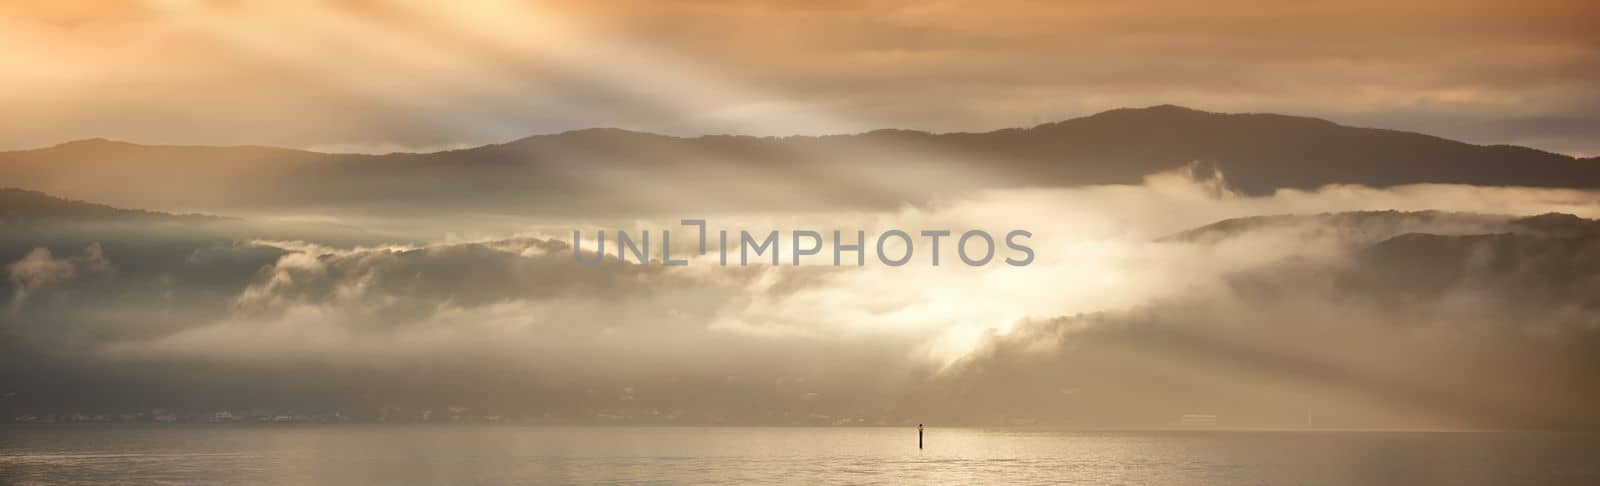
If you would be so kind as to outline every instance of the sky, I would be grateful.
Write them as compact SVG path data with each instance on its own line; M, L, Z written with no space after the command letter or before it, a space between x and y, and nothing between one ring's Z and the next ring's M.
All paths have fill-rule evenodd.
M607 126L678 135L725 133L772 135L844 133L886 128L971 132L1025 126L1118 108L1171 104L1218 112L1272 112L1323 117L1347 124L1413 130L1476 143L1511 143L1585 157L1600 154L1600 9L1593 1L1123 2L908 2L874 1L774 2L666 1L564 2L474 1L446 10L426 1L229 2L185 1L39 2L2 0L0 8L0 98L10 121L0 132L0 150L27 149L96 136L153 144L267 145L349 152L426 151L503 142L534 134Z

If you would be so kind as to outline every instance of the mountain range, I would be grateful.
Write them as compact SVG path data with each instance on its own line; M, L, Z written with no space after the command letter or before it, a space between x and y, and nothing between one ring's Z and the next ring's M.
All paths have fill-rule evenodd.
M707 210L791 210L880 207L927 200L951 192L983 189L1139 183L1145 175L1197 162L1220 169L1233 189L1255 196L1286 188L1309 189L1331 184L1355 184L1379 187L1423 183L1584 188L1600 188L1600 159L1572 157L1518 146L1470 144L1417 133L1346 126L1320 119L1272 114L1222 114L1166 105L1135 109L1121 109L1034 127L975 133L933 133L886 129L852 135L767 137L717 135L685 138L613 129L592 129L533 136L502 144L433 153L334 154L270 147L157 146L93 139L30 150L0 152L0 184L123 206L221 213L266 209L468 210L504 214L581 215Z

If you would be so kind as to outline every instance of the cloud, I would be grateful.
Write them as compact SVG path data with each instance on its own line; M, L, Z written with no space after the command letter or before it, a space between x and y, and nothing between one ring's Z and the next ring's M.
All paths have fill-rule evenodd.
M8 265L8 275L14 288L13 309L18 308L23 304L31 292L46 286L69 279L73 276L73 266L69 261L55 259L47 248L37 248L20 260Z
M1210 236L1199 246L1156 240L1191 227L1228 218L1280 213L1318 213L1395 208L1411 211L1441 208L1535 214L1557 211L1596 215L1594 199L1581 191L1429 185L1381 189L1335 185L1315 191L1281 191L1270 197L1245 197L1227 190L1222 175L1185 170L1153 175L1142 185L980 192L886 212L824 212L779 216L732 215L708 217L713 230L817 229L862 229L870 237L888 229L984 229L998 235L1016 227L1031 230L1038 259L1028 268L961 266L951 244L941 247L942 266L931 267L925 240L913 265L833 268L830 264L831 243L799 267L719 268L715 251L682 268L610 264L590 268L573 262L567 242L570 227L534 227L527 238L408 247L342 250L302 244L257 242L284 251L274 264L256 273L232 302L232 314L253 322L293 313L322 316L326 326L397 333L424 327L440 312L470 313L498 306L527 306L529 315L561 315L582 332L616 332L648 326L639 321L685 333L742 336L752 339L838 340L873 337L905 340L914 360L946 364L970 351L974 338L993 332L1004 334L1020 321L1087 312L1121 309L1218 283L1224 274L1294 256L1328 258L1405 233L1470 234L1504 231L1510 217L1443 213L1400 214L1351 221L1292 220L1223 238ZM591 238L597 229L652 231L683 228L674 220L595 222L583 232ZM608 308L609 320L583 317L597 304Z
M99 244L94 242L85 248L82 256L70 258L55 258L47 247L34 248L19 260L7 265L8 277L13 290L12 308L14 312L22 307L30 296L42 290L68 281L79 275L109 275L113 270L111 263L105 257Z
M1588 377L1599 363L1592 357L1600 342L1600 301L1596 301L1599 241L1593 232L1584 238L1536 236L1514 233L1453 236L1407 234L1325 259L1296 258L1230 272L1215 291L1172 296L1132 308L1029 322L1008 335L994 335L938 379L933 389L963 388L964 395L928 401L925 415L959 416L981 406L986 413L1061 422L1090 421L1173 425L1185 413L1218 414L1231 426L1463 428L1544 427L1593 422L1600 418L1581 404L1600 393ZM1061 388L1076 390L1070 397L1052 395Z

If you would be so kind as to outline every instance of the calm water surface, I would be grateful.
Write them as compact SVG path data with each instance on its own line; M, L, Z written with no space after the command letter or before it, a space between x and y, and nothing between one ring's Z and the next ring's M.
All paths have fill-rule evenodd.
M1579 434L1295 432L1075 432L929 428L926 450L917 450L915 428L789 428L309 426L12 426L0 426L0 483L335 484L750 483L1041 483L1222 485L1497 484L1600 484L1600 436Z

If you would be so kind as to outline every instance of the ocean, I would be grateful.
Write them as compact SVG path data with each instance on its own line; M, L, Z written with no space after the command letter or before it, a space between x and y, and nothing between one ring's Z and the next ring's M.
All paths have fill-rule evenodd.
M593 483L661 484L838 483L865 484L1108 484L1245 485L1482 484L1487 485L1600 484L1600 436L1589 434L1474 432L1067 431L928 427L925 448L918 450L916 427L809 428L805 427L626 427L315 425L0 425L0 484L556 484Z

